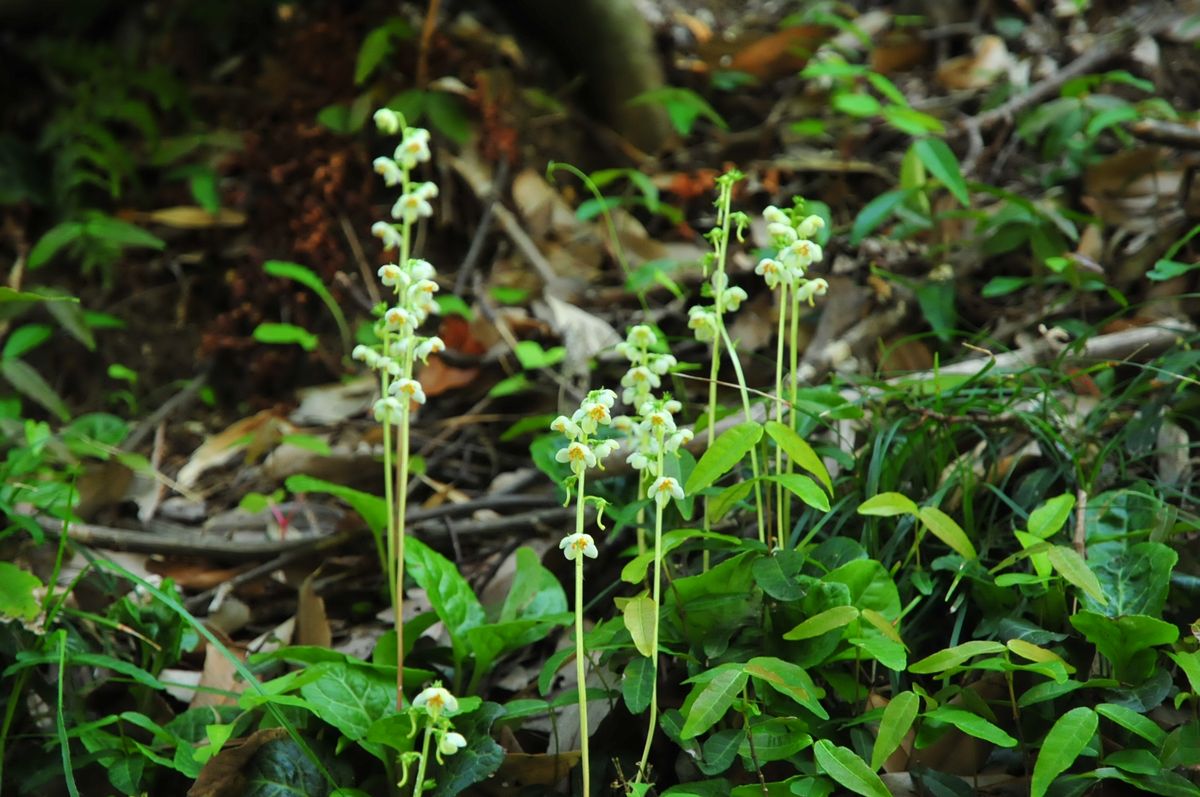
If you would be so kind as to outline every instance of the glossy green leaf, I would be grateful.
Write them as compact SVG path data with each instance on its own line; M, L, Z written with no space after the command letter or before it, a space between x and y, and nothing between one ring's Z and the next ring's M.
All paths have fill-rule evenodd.
M857 512L863 515L887 517L905 514L917 515L919 508L912 500L902 494L895 492L884 492L871 497L858 506Z
M447 628L458 658L465 659L468 652L467 634L469 630L486 622L486 615L470 586L454 564L437 552L417 539L410 537L405 541L405 560L407 572L420 587L424 589L432 607Z
M740 728L727 728L718 731L706 738L701 747L702 755L695 763L704 774L710 776L719 774L727 770L737 756L739 747L745 738L745 731Z
M298 345L306 351L312 351L316 349L319 339L314 335L301 327L290 324L265 322L259 324L252 333L253 338L262 343L278 345Z
M927 719L952 725L968 735L985 740L1002 747L1014 747L1018 744L1017 740L993 723L979 715L956 706L944 704L924 715Z
M939 651L909 666L909 671L915 674L931 674L943 672L958 666L978 655L1001 653L1007 648L999 642L983 640L971 641Z
M1119 542L1098 544L1089 547L1087 565L1098 581L1106 601L1103 605L1084 593L1083 600L1085 608L1114 617L1126 615L1146 615L1158 618L1163 612L1171 582L1171 576L1180 555L1169 545L1155 541L1144 541L1127 546Z
M807 639L815 637L836 629L844 627L858 618L860 613L858 609L852 606L839 606L834 607L808 618L784 634L783 639L791 641Z
M1101 703L1095 706L1095 711L1100 715L1142 738L1151 744L1157 749L1161 749L1167 738L1167 732L1154 721L1142 714L1122 705L1110 703Z
M1027 524L1028 533L1045 540L1062 529L1076 503L1076 497L1071 494L1062 494L1046 501L1031 512Z
M804 721L794 717L770 717L752 722L748 739L746 734L742 734L738 751L744 761L749 762L753 765L753 761L766 762L786 760L812 744L813 740Z
M936 537L965 559L971 560L977 558L976 550L964 531L951 517L937 508L926 506L919 510L918 517L922 524Z
M312 712L351 739L364 739L372 723L395 705L396 695L395 673L364 663L360 666L345 662L327 662L311 666L319 675L300 687L300 693L309 704Z
M851 749L835 745L827 739L819 739L814 746L814 753L817 765L823 772L843 787L856 794L866 797L891 797L891 793L876 773Z
M1107 604L1107 599L1096 576L1088 566L1086 561L1071 547L1055 545L1047 551L1047 557L1054 570L1068 582L1085 593L1102 606Z
M969 206L970 200L966 183L957 158L944 141L936 138L927 138L916 141L913 146L918 156L928 169L964 207Z
M878 770L892 753L899 747L910 730L919 710L920 700L914 692L906 691L895 695L885 708L879 726L870 764L872 770Z
M688 478L684 490L686 494L693 495L706 488L731 471L759 441L763 434L763 427L757 423L750 421L731 427L719 435L705 452Z
M830 510L829 497L814 480L803 474L785 474L774 474L763 477L764 480L782 485L790 493L798 498L805 504L820 511L826 512Z
M1154 670L1156 658L1151 649L1157 646L1171 644L1178 640L1179 627L1156 618L1142 615L1128 615L1113 619L1091 611L1080 611L1069 617L1069 622L1087 638L1113 665L1115 678L1128 683L1139 683L1150 675Z
M893 190L882 193L864 206L855 219L850 234L850 245L857 245L877 228L903 203L912 195L913 189L908 190Z
M635 647L643 656L648 657L654 655L654 623L658 613L658 608L652 597L642 594L627 601L622 609L624 623L632 638Z
M740 667L725 667L703 683L697 684L693 691L695 696L679 736L684 740L691 739L708 730L723 717L748 680L748 674Z
M756 680L764 683L808 709L822 719L829 719L828 713L817 700L823 693L804 669L796 664L774 657L760 656L752 659L744 665L744 672Z
M1053 782L1059 775L1068 770L1090 742L1098 727L1098 716L1094 710L1084 705L1070 710L1058 718L1044 739L1035 763L1030 786L1031 797L1043 797Z
M632 714L639 714L648 708L651 699L654 674L654 663L651 658L641 657L632 659L626 667L622 675L621 685L623 698L627 708Z
M15 619L25 621L31 621L41 612L41 604L36 595L43 586L41 581L34 575L9 562L0 561L0 616L7 620Z
M66 422L70 417L70 413L64 401L36 370L23 360L12 358L0 360L0 376L16 390L52 413L61 421Z

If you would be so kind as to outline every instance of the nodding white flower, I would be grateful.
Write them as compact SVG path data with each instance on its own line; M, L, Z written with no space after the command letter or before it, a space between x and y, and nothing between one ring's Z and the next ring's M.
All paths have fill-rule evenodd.
M384 265L379 268L377 273L383 285L387 287L396 287L407 281L408 277L398 265L389 263Z
M731 312L736 312L740 306L748 297L747 293L740 287L735 286L727 289L724 293L724 305L725 309Z
M570 419L563 415L559 415L550 425L551 430L559 432L565 435L572 440L580 436L582 432L578 425Z
M438 752L442 755L453 755L460 749L464 748L467 744L465 737L457 732L451 731L444 734L438 744Z
M784 249L780 254L783 261L789 268L798 269L802 276L804 270L813 263L821 260L823 256L822 248L817 244L808 240L799 240Z
M778 207L772 205L766 207L763 212L763 217L768 223L775 224L782 224L790 226L790 220L787 214Z
M648 366L656 375L665 375L674 367L678 364L676 359L673 355L667 354L653 356L649 359Z
M637 360L640 356L640 351L634 346L627 341L622 341L614 345L614 350L619 354L632 362Z
M572 470L578 474L583 472L587 468L596 466L597 457L590 447L578 441L572 441L567 447L558 451L555 457L558 462L569 464Z
M604 406L611 409L614 405L617 397L615 391L605 388L588 392L587 400L598 402Z
M628 370L621 380L621 386L631 388L639 388L645 391L649 389L658 389L661 385L661 380L658 374L646 366L637 366Z
M801 221L797 228L798 235L802 238L811 238L826 226L823 218L817 215L809 215Z
M436 270L427 260L415 258L410 258L406 264L410 275L415 280L431 280L436 274Z
M366 363L373 355L378 356L374 350L364 345L360 344L355 346L352 352L352 359Z
M433 212L432 206L424 196L409 192L401 195L392 208L391 215L395 218L410 223L417 221L418 219L432 216Z
M650 464L648 457L643 453L635 451L628 456L626 460L627 464L632 468L639 471L647 468Z
M776 223L772 223L767 226L768 234L778 246L786 246L797 241L800 237L797 232L790 224Z
M663 402L662 407L664 410L670 413L677 413L682 411L682 404L677 400L669 398Z
M399 165L393 159L382 156L374 159L373 164L374 171L383 176L386 186L393 186L401 184L404 178L403 173Z
M688 444L694 438L694 434L691 429L685 428L677 431L665 440L664 448L666 452L671 453Z
M711 307L694 306L689 309L688 327L693 330L696 341L705 342L714 340L718 332L716 317Z
M385 249L397 249L401 248L403 241L401 233L397 230L393 224L382 221L373 223L371 230L372 235L381 239Z
M401 363L397 360L391 357L380 356L376 361L374 367L378 370L385 371L392 376L398 376L402 373Z
M656 436L659 434L668 435L672 433L677 429L671 413L663 409L659 409L644 415L651 431Z
M387 343L387 356L400 360L404 360L412 347L413 342L411 336L402 336L391 339Z
M431 354L439 353L445 350L445 343L440 337L434 336L423 340L416 348L414 355L424 363Z
M423 278L418 280L408 288L409 297L417 297L423 294L429 296L439 291L439 285L432 279Z
M410 188L411 192L427 200L430 200L437 197L439 193L437 185L429 181L415 184Z
M798 301L806 301L812 306L815 296L824 296L827 292L829 287L827 281L818 277L817 279L807 280L796 289L796 297Z
M711 283L714 295L722 292L728 287L729 281L728 275L723 271L717 271L712 274Z
M647 325L638 324L628 329L627 340L630 345L644 349L649 348L655 345L657 341L657 337L653 329Z
M768 287L773 290L784 281L785 271L784 267L778 260L771 258L763 258L759 263L755 269L755 273L763 277Z
M612 417L611 427L622 432L628 433L632 431L634 427L634 420L630 416L624 415Z
M593 446L593 452L597 459L597 463L601 462L613 453L619 446L618 440L613 439L607 439L596 442Z
M373 413L376 421L380 423L390 423L394 424L399 423L403 416L404 410L401 404L396 398L390 396L379 399L375 402L373 408Z
M388 108L382 108L374 112L373 118L378 130L383 133L391 135L399 132L402 126L401 119L397 113Z
M589 398L583 401L579 409L573 414L572 419L585 434L594 434L599 425L607 425L611 423L610 407L598 400Z
M395 395L402 396L423 406L426 402L426 395L421 384L417 380L409 378L410 379L401 379L392 384L389 390Z
M666 476L661 476L653 482L649 490L648 495L652 496L656 502L660 507L664 506L673 498L681 500L685 497L682 488L676 479Z
M444 713L452 714L458 711L459 705L457 699L437 682L433 686L426 688L413 699L412 705L413 709L423 709L432 717L436 718Z
M384 320L389 329L396 330L403 332L410 332L415 325L412 315L406 308L395 306L387 309L384 314Z
M405 131L404 137L394 153L395 159L404 165L406 169L411 169L418 163L429 161L431 156L429 146L430 132L422 128L410 128Z
M560 544L560 548L568 560L574 560L579 559L581 555L591 558L597 558L598 551L592 536L586 533L575 533L564 537Z

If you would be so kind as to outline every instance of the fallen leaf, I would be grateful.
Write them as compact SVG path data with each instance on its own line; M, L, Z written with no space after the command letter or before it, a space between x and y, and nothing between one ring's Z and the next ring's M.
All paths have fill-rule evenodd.
M973 54L950 58L937 69L936 78L941 85L952 90L965 90L986 88L996 82L998 78L1007 72L1013 61L1002 38L994 35L981 36L976 42Z
M247 219L246 214L232 209L222 208L214 213L197 206L175 206L156 210L137 215L146 221L178 229L202 229L238 227L244 225Z
M434 397L455 389L471 385L479 378L480 368L457 368L446 364L442 358L433 354L419 372L418 379L428 397Z
M304 579L298 592L297 620L296 625L296 640L298 645L308 645L329 648L332 644L332 634L323 598L318 595L315 589L314 580L319 571L315 571Z
M782 30L759 39L744 47L734 55L728 68L752 75L762 81L769 82L801 70L819 46L827 40L833 32L831 28L820 26L799 26Z
M227 742L222 749L203 766L196 780L187 793L187 797L238 797L246 792L248 784L242 770L262 746L269 742L288 737L288 732L283 728L268 728L256 731L244 739Z

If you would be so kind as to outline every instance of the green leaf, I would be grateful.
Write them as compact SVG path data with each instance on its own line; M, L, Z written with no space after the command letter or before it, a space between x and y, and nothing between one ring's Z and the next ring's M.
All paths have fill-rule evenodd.
M485 612L468 583L455 565L443 556L415 538L410 537L405 540L405 562L409 574L426 593L432 607L447 628L457 655L462 660L469 651L466 644L468 631L487 622Z
M1062 529L1075 505L1076 499L1073 494L1063 494L1048 500L1031 512L1027 524L1029 533L1041 539L1047 539Z
M1161 749L1167 738L1167 732L1156 723L1147 717L1121 705L1110 703L1102 703L1095 706L1095 711L1099 714L1149 742L1157 749Z
M504 713L504 709L496 703L484 702L478 709L455 717L455 730L461 733L468 741L467 746L446 759L430 797L454 797L469 790L472 786L485 782L497 771L504 760L505 752L493 738L492 726Z
M844 627L858 618L860 613L858 609L852 606L838 606L826 610L808 618L784 634L783 639L791 641L807 639L819 636L833 630Z
M832 481L824 463L811 446L791 428L775 421L768 421L765 425L765 431L785 452L794 464L810 473L817 478L831 495L833 492ZM824 511L828 511L827 504Z
M569 611L566 595L559 580L542 564L538 555L531 547L521 547L515 553L516 569L510 589L501 608L499 619L504 622L519 619L539 619Z
M18 358L39 346L52 336L54 330L47 324L25 324L10 333L0 353L0 359Z
M123 247L134 247L161 250L167 245L163 240L137 226L121 220L101 214L96 214L85 222L84 235Z
M827 739L819 739L814 746L814 753L817 765L823 772L843 787L857 794L866 797L891 797L891 793L875 772L851 749L835 745Z
M1179 629L1174 625L1153 617L1142 615L1127 615L1113 619L1091 611L1080 611L1069 617L1070 623L1086 637L1113 665L1115 678L1126 683L1139 683L1152 674L1157 659L1151 649L1156 646L1171 644L1178 639Z
M61 421L66 422L70 417L70 412L62 399L32 366L20 359L2 359L0 363L0 375L16 390L40 405L53 414Z
M631 660L622 674L622 695L627 708L633 714L639 714L648 707L651 699L654 674L654 661L650 658L642 657Z
M752 570L755 582L766 594L779 601L797 601L804 597L807 588L798 577L807 559L806 555L800 551L784 549L775 551L756 560L752 566Z
M879 726L870 764L873 771L881 768L887 759L900 745L910 730L919 710L920 701L916 694L909 690L895 695L885 708Z
M910 499L902 494L895 492L885 492L876 495L860 504L857 510L859 514L872 516L889 517L903 514L918 515L919 507Z
M69 301L78 303L78 298L65 296L48 296L38 292L18 291L6 286L0 286L0 305L11 303L31 303L57 301Z
M392 51L392 34L388 27L384 25L373 29L365 36L356 58L354 81L355 85L361 85L376 69Z
M353 664L349 661L318 663L308 668L316 671L317 676L300 687L300 694L310 705L310 711L352 740L364 739L373 722L394 708L396 697L396 684L394 672L389 673L384 669L365 663Z
M758 442L763 435L763 427L756 422L750 421L729 428L715 439L712 445L703 455L690 475L684 488L686 494L693 495L706 488L733 469Z
M884 107L882 115L884 119L899 131L914 136L920 136L932 133L940 134L945 132L945 126L939 119L929 114L911 108L894 105Z
M682 740L692 739L710 728L723 717L748 680L748 673L739 665L722 665L712 677L694 687L689 699L691 707L680 734Z
M525 340L517 343L514 347L513 351L523 369L536 369L552 367L565 359L566 352L564 347L558 345L545 350L537 341Z
M917 155L927 168L965 208L970 205L970 200L966 184L957 159L944 140L933 138L927 138L916 141L913 146Z
M301 474L288 477L285 481L286 488L293 493L315 493L332 495L346 501L362 518L377 537L387 525L387 503L378 496L338 484Z
M1101 604L1085 594L1083 600L1085 608L1114 617L1139 614L1153 617L1162 616L1171 582L1171 574L1178 560L1178 553L1168 545L1153 540L1127 546L1122 543L1103 543L1089 547L1087 564L1096 577L1108 604Z
M751 721L749 738L743 733L739 734L741 740L737 750L744 760L752 765L754 761L765 762L786 760L812 744L813 740L808 731L808 725L804 720L794 717L771 717Z
M829 714L817 700L823 693L804 669L796 664L774 657L760 656L752 659L744 665L744 672L757 681L765 683L777 692L790 698L822 719L829 719Z
M1085 593L1102 606L1108 603L1096 576L1088 566L1086 561L1072 548L1065 546L1052 546L1047 552L1048 559L1053 569L1068 582Z
M1019 742L993 723L974 713L958 707L944 704L924 715L927 719L952 725L968 735L985 740L1001 747L1015 747Z
M654 644L654 625L658 612L658 608L652 597L642 594L627 601L622 611L624 623L630 634L636 648L643 656L648 657L655 655Z
M864 206L855 219L850 234L850 245L857 245L878 227L903 203L913 194L915 189L895 189L879 195Z
M847 92L838 92L832 98L831 103L834 109L853 117L862 118L874 116L880 113L882 106L875 97L867 93Z
M909 666L909 672L916 674L930 674L943 672L962 664L971 658L979 655L1001 653L1006 649L1004 645L996 641L974 640L936 652Z
M807 505L817 510L827 512L831 510L828 496L814 480L804 474L784 474L773 474L762 477L764 480L782 485L786 490L794 495Z
M1030 786L1031 797L1043 797L1055 779L1069 768L1089 744L1098 727L1098 716L1094 710L1084 705L1073 709L1060 716L1045 737L1035 763Z
M471 123L462 100L454 95L443 92L427 92L425 100L425 109L428 114L431 125L448 138L460 145L465 143L471 136Z
M242 792L243 797L287 797L300 794L327 794L329 789L318 763L310 758L310 752L303 749L290 738L272 739L262 745L244 765L245 786Z
M935 507L923 507L919 510L918 518L927 529L953 550L965 559L970 560L977 558L977 553L973 545L961 527L949 516Z
M317 337L301 327L290 324L265 322L259 324L253 332L253 339L263 343L281 345L295 344L300 346L306 351L312 351L316 349L318 341Z
M37 617L41 610L41 605L36 594L43 586L42 582L34 575L9 562L0 561L0 613L6 620L15 619L28 622Z
M92 320L82 307L76 298L51 289L39 288L38 291L52 300L45 305L46 310L50 313L64 330L91 351L95 349L95 339L92 330Z
M43 235L29 252L27 263L30 270L34 270L46 264L60 249L84 236L84 224L74 221L67 221L54 226Z
M288 434L282 436L280 443L289 445L326 457L332 455L332 450L327 440L317 436L308 434Z

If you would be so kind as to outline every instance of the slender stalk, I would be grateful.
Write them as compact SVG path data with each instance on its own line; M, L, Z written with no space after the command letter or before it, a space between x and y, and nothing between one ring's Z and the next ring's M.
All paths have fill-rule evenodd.
M786 280L779 285L780 295L779 315L777 332L775 421L782 424L783 420L783 365L785 357L785 346L788 299L788 285ZM787 520L784 504L784 485L776 483L776 503L777 537L781 544L785 537ZM783 456L782 447L775 445L775 474L783 473Z
M650 712L646 740L634 783L641 782L647 775L648 760L657 723L658 709L659 651L659 631L661 596L662 566L662 534L664 503L656 500L654 551L654 577L652 591L654 614L651 641L652 690L649 708ZM664 432L658 431L658 472L662 473L664 469Z
M405 540L405 520L406 514L409 472L409 450L410 408L405 405L397 439L397 498L396 502L397 528L394 569L396 577L395 595L393 604L394 608L397 651L398 709L403 709L403 696L402 692L404 656L403 598ZM410 360L405 378L411 378L411 362Z
M753 421L752 409L750 405L748 389L742 368L735 349L724 324L719 322L721 336L724 338L734 368L741 394L744 414L747 421ZM758 458L758 446L750 448L752 472L756 499L756 511L759 541L765 543L766 534L764 520L762 491Z
M398 710L403 707L402 630L402 615L398 608L399 593L396 564L397 560L396 545L398 534L396 515L394 510L395 470L393 466L392 425L389 418L385 418L382 425L384 457L384 487L387 518L386 562L389 596L394 612L394 627L397 637L397 662L396 705ZM388 374L385 369L381 374L381 396L388 397L389 383ZM385 351L390 336L385 335Z
M431 728L427 725L424 732L421 754L419 760L415 784L413 797L421 797L423 790L431 736Z
M712 449L715 438L717 393L717 386L719 375L720 349L721 337L714 337L712 349L709 383L707 426L706 432L707 436L706 450ZM709 497L706 496L703 523L703 529L706 533L711 530L711 521L709 513ZM705 546L703 553L703 571L708 572L710 561L709 548Z
M576 646L576 668L580 725L583 792L584 797L590 797L590 770L587 705L583 617L583 561L584 557L581 553L575 560L575 624ZM583 534L585 500L584 485L585 479L584 472L580 470L578 478L576 533Z

